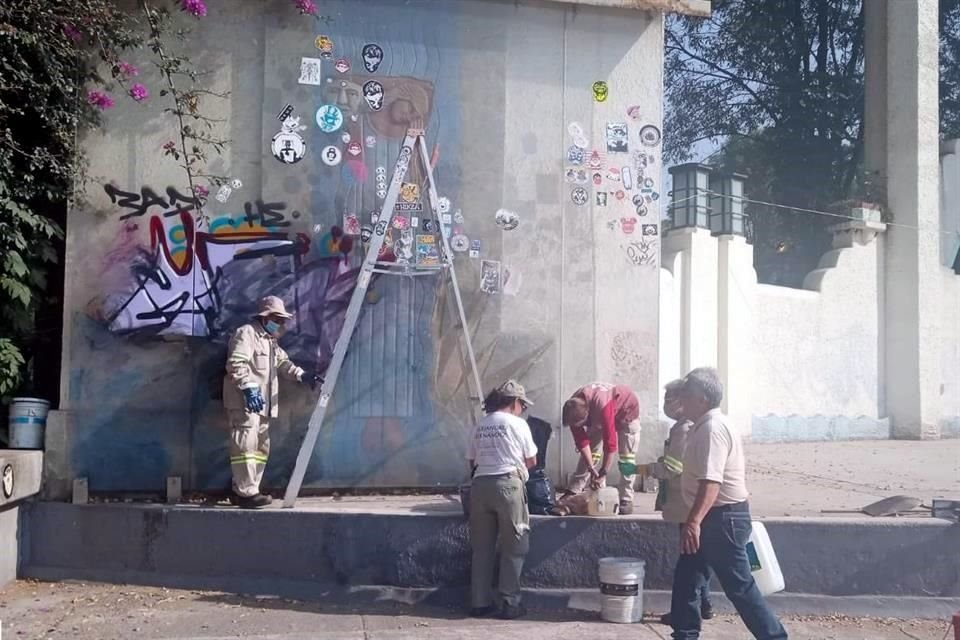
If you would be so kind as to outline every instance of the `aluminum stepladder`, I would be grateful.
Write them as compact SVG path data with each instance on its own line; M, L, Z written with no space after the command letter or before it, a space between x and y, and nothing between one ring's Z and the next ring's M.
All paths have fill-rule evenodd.
M443 215L438 215L439 203L430 155L423 130L410 128L407 132L400 150L391 181L363 261L347 310L343 327L338 338L321 389L284 495L283 508L289 508L295 505L342 366L359 319L366 295L374 273L386 275L434 275L438 273L449 276L465 350L476 395L470 398L479 407L483 394L474 350L449 243L447 226L443 221ZM435 267L400 266L396 264L378 260L386 235L391 228L400 189L412 161L419 158L427 178L426 184L431 217L436 220L440 239L440 265Z

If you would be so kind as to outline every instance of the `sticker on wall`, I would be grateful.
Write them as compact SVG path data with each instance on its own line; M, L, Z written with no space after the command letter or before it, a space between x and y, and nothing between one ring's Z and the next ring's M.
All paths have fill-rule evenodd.
M637 215L641 217L645 217L648 215L649 211L645 203L641 203L641 204L636 206L636 211Z
M416 254L415 259L418 266L440 266L440 258L439 249L436 236L432 234L420 234L416 235Z
M592 174L592 181L595 186L601 186L603 181L603 176L601 172L597 171Z
M605 102L608 98L609 92L608 84L604 81L597 81L593 83L592 88L593 95L596 102L601 103Z
M420 218L417 216L412 216L410 219L410 225L411 229L415 229L419 227L420 225Z
M215 196L216 200L221 203L226 203L233 191L232 186L225 184L220 186Z
M659 200L660 194L657 192L655 191L650 194L652 200L655 201Z
M446 214L450 212L451 207L451 203L448 197L440 197L437 201L437 208L438 212L442 214Z
M360 236L362 243L367 244L372 237L373 233L373 226L369 225L362 225L360 232Z
M496 294L500 293L501 285L501 262L493 260L482 260L481 265L481 279L480 288L481 292L489 294Z
M659 235L658 225L654 224L642 224L641 227L641 235L646 236L653 236L655 237Z
M659 144L661 139L661 131L655 126L649 124L642 127L639 134L640 142L646 146L655 146Z
M342 154L339 148L333 145L328 145L321 151L321 159L324 164L328 166L335 166L340 164L342 158Z
M597 206L606 207L608 200L608 192L599 192L599 191L595 193L595 201Z
M289 110L285 108L280 114L288 114L282 122L281 129L271 140L271 151L276 159L286 164L294 164L298 162L305 156L306 144L299 132L307 128L300 125L300 116L292 117L292 106Z
M343 123L343 114L339 107L333 104L325 104L318 108L316 114L316 121L319 128L326 133L331 133L340 129Z
M373 111L379 111L383 108L384 92L384 88L382 84L375 80L369 80L363 86L363 96L369 108Z
M382 200L386 198L387 192L385 189L378 189L376 192L376 196Z
M416 203L420 197L420 188L418 184L414 183L405 183L407 182L401 184L400 195L400 199L406 203Z
M574 204L578 206L582 206L586 204L588 200L588 193L586 189L582 187L575 187L571 192L571 198Z
M383 61L384 57L384 53L381 47L374 43L367 43L362 49L362 55L364 67L369 73L375 73Z
M237 178L233 178L229 183L232 188L232 189L236 190L242 188L243 184L241 180Z
M620 171L621 179L625 189L628 190L633 190L633 183L632 172L631 168L627 166L623 166Z
M346 235L360 235L361 231L361 222L356 214L351 213L349 214L345 214L343 220L343 230Z
M406 216L400 215L394 215L392 219L392 228L399 230L406 230L410 228L410 220Z
M421 227L423 232L428 233L435 233L437 229L437 226L435 221L426 217L422 222Z
M568 125L568 132L572 138L585 138L585 132L581 124L575 121L571 121Z
M565 175L565 181L569 184L586 184L589 180L587 172L585 169L580 169L571 167L566 170Z
M367 148L374 148L377 143L376 137L372 135L366 136L364 141Z
M321 58L301 57L300 74L298 81L301 84L318 86L322 84L322 62Z
M573 165L579 165L583 164L585 157L585 150L579 146L573 145L567 149L567 162Z
M277 115L277 119L282 122L284 121L292 115L295 109L294 109L293 105L288 103Z
M616 167L610 167L606 172L606 179L612 182L620 182L621 178L620 169Z
M470 245L469 258L479 258L481 249L481 240L471 240Z
M360 155L362 152L362 147L360 143L356 141L352 141L347 146L347 153L350 155L355 157Z
M461 210L459 209L454 212L453 217L454 223L461 225L465 222L464 217Z
M10 499L14 493L15 485L15 471L12 463L7 463L4 466L0 475L0 488L1 486L4 499Z
M619 201L624 199L626 194L623 190L618 190L615 192L615 196L618 201Z
M451 249L455 252L462 253L469 251L470 242L467 236L460 234L454 234L450 240Z
M645 189L649 189L652 190L655 185L655 180L651 177L646 177L644 180L643 184Z
M348 73L351 69L351 65L349 61L345 58L340 58L335 62L334 67L336 71L342 74Z
M452 215L448 213L446 214L441 214L440 219L442 223L448 227L452 224ZM449 228L445 228L444 231L449 238Z
M505 209L499 209L495 214L495 221L498 226L505 231L510 231L516 228L519 224L519 216L515 212Z
M626 123L620 122L608 122L606 126L606 147L608 153L628 153L628 127Z
M386 168L382 166L378 166L375 170L375 174L377 175L379 180L380 176L384 177L384 181L385 180L386 174Z
M352 138L351 134L349 132L345 131L341 134L341 141L345 144L351 142Z
M606 222L607 229L611 231L615 231L619 226L619 221L615 219L611 219L613 220L608 220L607 224Z
M326 35L318 35L315 40L315 46L320 52L321 57L325 59L329 59L333 57L334 44L331 38Z
M641 116L641 107L638 105L632 105L627 108L626 113L628 117L634 120L639 120Z
M601 169L603 166L603 158L600 153L596 150L592 150L589 157L588 162L588 166L592 169Z
M631 235L634 233L637 222L637 218L621 218L620 223L621 229L624 234Z

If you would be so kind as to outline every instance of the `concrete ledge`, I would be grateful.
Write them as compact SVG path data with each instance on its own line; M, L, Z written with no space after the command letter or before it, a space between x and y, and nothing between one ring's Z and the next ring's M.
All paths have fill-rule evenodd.
M258 587L289 582L433 589L466 586L469 578L469 550L466 524L459 517L444 515L331 514L313 511L273 509L255 512L226 508L172 507L160 505L73 505L57 503L30 503L23 508L27 534L21 557L21 577L91 579L162 584L171 578L200 586L205 581L215 581L221 588L239 592L255 576ZM960 525L933 519L868 519L789 518L765 520L791 592L833 596L960 597L960 576L956 564L960 553ZM527 587L538 589L594 589L598 558L631 554L646 560L646 587L653 590L670 588L676 546L676 528L657 519L640 517L609 519L535 517L524 579Z
M0 449L0 474L5 484L0 487L0 508L39 493L41 484L43 465L43 451L33 450Z

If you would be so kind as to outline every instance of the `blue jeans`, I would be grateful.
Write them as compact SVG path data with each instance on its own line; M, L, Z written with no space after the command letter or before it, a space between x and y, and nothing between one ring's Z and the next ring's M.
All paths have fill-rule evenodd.
M671 614L674 640L698 640L701 631L700 596L703 585L708 582L711 568L717 576L722 588L749 630L757 640L783 640L788 638L786 631L767 604L753 579L745 547L751 533L751 520L748 502L712 508L701 524L700 548L696 554L679 556L675 570L672 594Z

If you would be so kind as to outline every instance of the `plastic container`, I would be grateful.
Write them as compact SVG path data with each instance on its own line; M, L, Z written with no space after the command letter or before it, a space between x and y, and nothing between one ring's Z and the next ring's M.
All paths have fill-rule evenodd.
M618 623L639 623L643 615L643 586L645 563L641 559L626 557L609 557L600 559L598 568L601 596L601 618L607 622Z
M753 576L761 593L765 596L785 590L785 581L768 534L763 523L753 520L751 535L746 545L747 554Z
M588 498L587 505L587 513L591 516L613 516L617 515L619 508L619 493L617 489L613 487L602 487L604 488L592 491Z
M50 406L48 401L36 398L14 398L10 404L8 424L9 432L9 446L13 449L43 449L45 425Z

